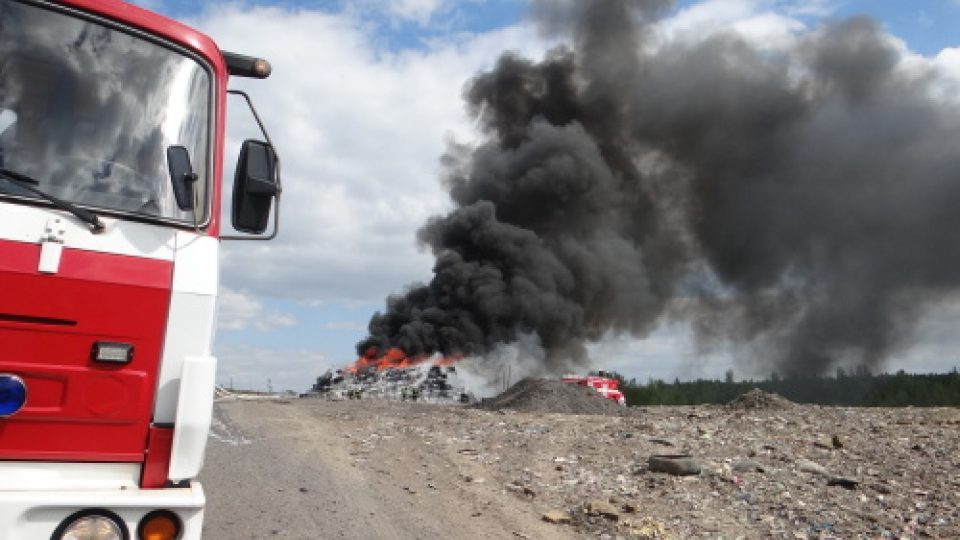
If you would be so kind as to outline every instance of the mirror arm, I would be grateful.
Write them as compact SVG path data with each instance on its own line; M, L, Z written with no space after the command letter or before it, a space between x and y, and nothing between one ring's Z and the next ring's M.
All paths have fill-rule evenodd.
M192 171L184 174L184 180L189 187L192 204L191 212L194 229L198 236L204 236L206 233L200 229L198 221L198 213L197 209L199 205L199 195L196 188L196 183L200 176L195 172Z
M256 109L251 99L247 93L243 91L234 89L227 89L228 94L238 95L244 98L253 115L255 120L258 125L268 144L272 147L274 146Z
M280 171L281 163L275 147L251 99L247 93L243 91L234 89L228 89L226 93L237 95L243 97L252 113L267 143L273 151L276 160L275 169L275 181L274 185L275 191L274 218L273 231L267 236L250 235L248 236L232 235L220 236L220 240L264 241L274 239L277 235L279 231L280 217L280 206L282 190L281 176Z

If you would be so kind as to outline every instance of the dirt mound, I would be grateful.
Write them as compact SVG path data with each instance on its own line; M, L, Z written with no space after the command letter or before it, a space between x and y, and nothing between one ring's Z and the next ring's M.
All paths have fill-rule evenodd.
M481 408L493 410L508 409L521 412L588 414L617 414L625 409L613 401L604 397L592 388L563 382L553 379L525 378L495 397L483 401Z
M783 409L793 407L794 403L783 397L775 393L766 392L758 388L754 388L729 402L727 407L742 409Z

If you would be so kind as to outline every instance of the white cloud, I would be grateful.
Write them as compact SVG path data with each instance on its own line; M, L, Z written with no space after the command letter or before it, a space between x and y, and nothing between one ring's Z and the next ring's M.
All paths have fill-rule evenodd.
M796 20L776 13L761 13L731 24L731 28L752 43L760 45L766 49L785 49L794 44L796 35L805 28L803 24Z
M675 15L661 22L657 27L661 40L693 42L706 39L719 33L734 32L761 49L770 50L783 50L795 43L796 34L806 28L803 22L786 14L786 10L796 6L776 6L767 0L709 0L681 10Z
M932 58L910 51L903 41L890 38L892 43L901 53L900 67L908 74L917 80L928 80L931 98L960 107L960 48L945 48ZM936 76L931 77L932 72L936 72Z
M336 331L349 330L361 332L365 330L367 327L365 323L361 321L331 321L323 324L323 328L327 330L332 330Z
M415 23L421 27L434 26L452 17L465 2L461 0L353 0L344 5L345 13L367 20L378 19L386 19L386 25L395 27L403 23ZM468 0L475 3L481 3L485 0Z
M218 299L218 317L217 328L221 331L241 331L252 327L262 332L267 332L279 328L297 325L297 321L292 315L276 311L265 311L261 302L247 293L236 291L227 287L221 287Z
M823 18L829 16L838 9L838 0L789 0L782 3L782 9L787 15L794 16L803 16Z
M414 20L422 24L428 22L435 12L441 8L444 3L443 0L384 0L386 9L391 13L402 18Z
M680 10L677 14L662 22L659 26L660 31L670 39L682 38L691 38L698 35L703 35L707 29L711 32L737 21L743 20L756 13L759 3L755 0L708 0Z
M294 390L300 392L308 390L316 378L334 365L323 354L313 350L301 349L288 350L254 346L242 344L217 346L216 353L219 360L217 378L218 385L240 389L266 390L271 387L274 391Z
M445 210L449 203L439 181L439 159L445 149L445 137L470 138L473 132L460 98L464 82L482 68L489 67L504 48L520 49L537 57L545 47L532 29L511 28L480 35L459 35L432 43L429 50L392 53L377 49L365 26L351 16L267 8L242 9L234 6L212 8L194 24L214 37L223 48L269 58L275 73L266 81L235 81L231 84L251 92L284 161L285 193L280 237L274 242L223 244L224 281L230 288L247 290L256 295L292 298L303 301L381 301L388 292L397 292L409 282L428 279L433 258L417 250L414 233L428 217ZM245 135L230 127L228 145L235 149Z
M221 331L235 331L247 328L248 323L262 308L260 302L253 298L225 287L221 287L218 298L218 319L217 328Z
M960 82L960 48L945 48L938 53L934 60L935 64L946 73L958 82ZM955 1L960 2L960 0Z
M297 320L291 315L286 313L274 311L270 311L263 314L262 318L254 322L254 326L259 330L264 332L283 327L293 326L297 324Z

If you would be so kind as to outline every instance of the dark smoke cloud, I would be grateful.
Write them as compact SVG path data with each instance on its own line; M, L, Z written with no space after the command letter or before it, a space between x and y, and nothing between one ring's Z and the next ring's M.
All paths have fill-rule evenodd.
M445 159L450 171L447 182L456 210L427 222L419 237L436 254L435 278L387 300L387 310L372 317L369 336L357 348L398 346L409 354L454 353L480 355L529 333L540 338L548 369L561 370L585 360L584 344L612 332L645 337L666 314L690 320L703 344L718 340L751 345L780 372L823 372L838 362L881 363L909 334L927 306L960 286L960 136L960 110L932 97L944 76L927 62L906 68L899 51L871 19L853 18L806 32L787 50L760 49L730 31L691 41L651 42L653 20L664 2L591 1L535 3L534 12L550 32L572 32L572 48L558 48L538 63L506 53L490 72L480 74L465 87L466 104L481 126L486 141L474 148L453 148Z

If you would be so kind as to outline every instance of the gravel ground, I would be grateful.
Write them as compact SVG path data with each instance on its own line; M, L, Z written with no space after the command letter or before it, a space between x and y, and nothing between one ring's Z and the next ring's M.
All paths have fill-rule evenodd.
M480 410L471 408L373 400L335 402L308 398L291 402L221 401L202 479L208 494L207 538L731 538L960 538L960 409L862 409L809 406L763 407L767 401L753 397L753 407L649 407L592 415ZM685 476L650 471L651 455L689 455L676 472L696 472Z
M517 538L575 538L575 532L554 530L554 526L541 521L536 505L517 505L513 496L494 483L466 482L459 476L459 460L451 461L436 453L429 440L385 434L381 437L367 429L384 421L389 428L400 429L390 411L400 411L422 422L431 415L463 412L458 408L370 400L333 402L310 399L292 401L222 401L216 405L214 424L201 477L207 496L204 539L317 539L321 538L459 540ZM374 455L369 453L380 441L391 444Z

